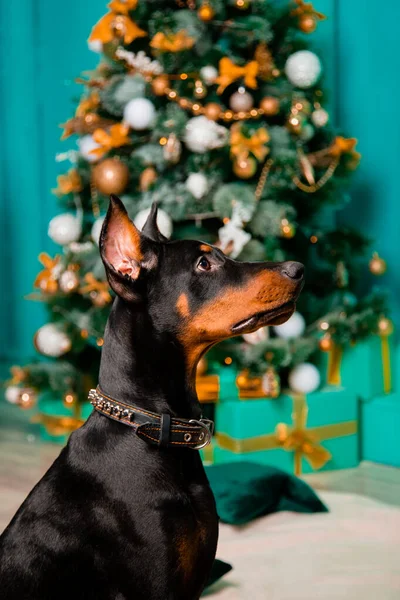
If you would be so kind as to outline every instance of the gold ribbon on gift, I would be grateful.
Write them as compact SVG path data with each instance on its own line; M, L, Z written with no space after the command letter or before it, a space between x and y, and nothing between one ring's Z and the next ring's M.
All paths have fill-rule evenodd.
M381 351L382 365L383 385L384 393L386 394L390 393L392 389L391 380L391 370L390 353L389 336L381 334L380 336L381 342Z
M341 386L341 375L340 370L343 352L343 348L339 345L333 342L332 343L332 347L328 353L327 381L328 386L329 385Z
M262 127L257 130L249 137L244 136L241 130L241 123L235 123L231 128L230 144L231 146L231 154L238 158L244 159L248 157L249 153L252 153L259 161L263 161L270 150L265 145L270 139L267 129Z
M211 441L211 443L204 447L201 451L202 459L205 464L213 464L214 462L214 448L213 441Z
M219 84L217 91L219 95L232 83L243 76L245 85L250 88L255 89L257 88L257 82L256 78L259 70L259 65L257 61L253 60L242 67L235 64L232 60L227 57L223 57L219 63L219 75L216 79L215 82Z
M32 417L32 422L41 424L51 436L55 436L68 435L83 425L85 421L80 418L69 416L61 416L49 415L41 413Z
M306 459L314 469L321 469L331 458L331 454L321 445L321 441L352 435L357 432L357 421L348 421L339 423L307 428L308 408L306 398L303 394L296 394L292 396L293 402L292 426L282 423L278 424L274 433L245 439L235 439L224 433L216 433L216 441L220 447L239 454L250 452L280 448L294 453L294 471L296 475L300 475L302 458Z
M219 400L220 384L219 380L219 376L215 374L210 374L206 375L197 375L196 380L196 388L198 399L201 403L217 403Z

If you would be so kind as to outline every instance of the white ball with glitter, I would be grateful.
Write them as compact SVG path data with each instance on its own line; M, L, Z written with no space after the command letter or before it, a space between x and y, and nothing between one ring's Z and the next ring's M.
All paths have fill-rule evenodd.
M9 403L14 404L18 404L22 389L20 387L13 385L9 385L5 390L5 398Z
M97 53L102 53L103 49L103 43L100 41L102 40L90 40L92 41L88 41L88 47L92 52Z
M103 217L99 217L93 224L91 230L91 237L94 242L99 246L99 242L101 230L105 219L104 215Z
M209 188L209 186L207 178L204 174L200 173L190 173L185 183L186 188L195 198L199 200L205 196Z
M208 85L212 85L215 81L218 76L218 71L214 66L210 65L206 65L200 69L200 76L204 83Z
M321 380L320 374L317 368L312 363L301 363L292 369L288 378L290 389L294 391L294 392L306 394L313 392L319 388Z
M280 325L275 326L274 329L275 333L281 338L286 339L292 339L300 337L304 332L306 325L304 318L300 313L296 311L292 315L286 322Z
M53 323L49 323L39 328L35 335L34 341L36 349L43 355L57 358L68 352L71 348L71 341L67 334L61 330Z
M129 101L124 108L123 119L132 129L140 131L150 128L154 122L156 114L156 110L154 104L149 100L145 98L136 98Z
M93 139L92 135L88 134L78 139L77 145L78 143L79 153L89 162L96 162L99 158L97 155L92 153L93 150L100 148L100 145Z
M207 152L209 150L219 148L225 146L228 141L228 130L222 126L202 115L202 116L193 117L186 124L184 140L187 147L193 152L202 154Z
M251 94L240 88L237 92L233 93L229 100L229 105L232 110L236 112L245 111L249 111L253 106L254 100Z
M329 113L324 109L320 108L315 110L314 110L311 115L311 119L313 123L316 127L323 127L328 123L329 119Z
M79 218L69 213L63 213L56 216L50 221L48 228L48 236L56 243L64 246L76 241L80 238L82 231L82 226Z
M159 230L164 237L170 238L173 228L172 221L169 215L162 209L158 209L157 214L157 225ZM143 230L142 229L147 219L151 209L150 208L144 209L139 212L134 219L134 223L139 230Z
M267 340L269 337L269 332L268 327L262 327L256 331L251 333L245 334L242 336L246 342L252 345L256 345Z
M285 69L286 76L294 86L302 89L306 89L311 87L317 83L322 71L321 63L317 55L310 51L306 50L300 50L289 56L286 62Z

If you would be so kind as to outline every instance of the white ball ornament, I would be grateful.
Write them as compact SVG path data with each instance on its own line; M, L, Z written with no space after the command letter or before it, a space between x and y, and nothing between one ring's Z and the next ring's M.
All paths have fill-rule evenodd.
M203 81L208 85L212 85L215 81L218 76L218 71L214 66L210 65L206 65L200 69L200 76Z
M89 162L96 162L99 158L97 155L92 153L91 151L101 147L93 138L90 134L83 136L77 142L79 149L80 154Z
M102 40L90 40L92 41L88 41L88 48L93 52L98 53L102 53L103 49L103 43L100 41Z
M150 128L154 123L156 112L154 105L151 101L145 98L136 98L129 101L124 108L123 119L125 123L126 123L135 130L144 130Z
M19 387L14 385L9 385L5 390L5 398L9 403L14 404L18 404L19 400L22 390L23 389Z
M287 339L291 339L299 337L303 334L306 326L304 318L300 313L296 311L292 315L286 322L281 325L274 326L274 331L280 338Z
M91 237L94 242L99 246L99 242L101 230L104 222L105 217L104 216L99 218L93 223L93 225L91 229Z
M325 109L319 108L312 112L311 117L311 119L313 123L316 127L323 127L328 123L329 119L329 115L327 111Z
M262 327L256 331L251 333L245 334L242 336L246 342L252 345L257 345L257 344L267 340L269 337L269 332L268 327Z
M71 348L71 341L69 337L55 325L50 323L39 328L35 335L34 342L37 349L43 355L57 358L68 352Z
M170 238L173 229L171 217L162 209L158 209L157 214L157 225L161 234L168 238ZM151 209L149 208L140 211L136 216L134 220L134 223L139 230L143 230L142 229L146 221Z
M229 100L229 105L232 110L236 112L245 111L249 111L253 107L254 101L253 97L247 92L241 88L231 96Z
M306 50L300 50L289 56L286 62L285 69L286 76L294 86L302 89L306 89L311 87L316 84L321 74L322 69L320 61L317 55L310 51Z
M48 233L49 237L56 243L62 245L67 245L72 242L76 242L80 237L82 232L82 226L79 218L69 213L63 213L56 216L49 222Z
M188 149L196 153L205 153L209 150L219 148L226 145L228 140L228 130L224 127L218 124L204 116L198 116L190 119L186 124L184 140Z
M201 173L190 173L185 183L187 189L195 198L199 200L205 196L209 188L208 181L205 175Z
M61 291L67 294L73 292L77 290L79 286L79 278L76 272L68 269L61 274L59 278L59 284Z
M290 388L295 392L306 394L310 393L318 389L321 380L319 371L312 363L301 363L292 369L288 379Z

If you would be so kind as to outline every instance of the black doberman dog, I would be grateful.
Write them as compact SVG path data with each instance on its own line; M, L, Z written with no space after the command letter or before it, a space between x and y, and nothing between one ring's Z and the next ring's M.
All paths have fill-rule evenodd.
M292 313L303 282L303 266L296 262L270 263L241 263L228 258L219 249L198 241L168 241L158 231L156 223L157 208L153 207L142 233L137 230L119 199L113 196L101 235L100 249L110 285L116 294L104 337L98 391L94 393L95 409L84 425L70 436L68 444L19 509L1 538L0 597L6 600L195 600L199 598L210 572L217 547L218 521L214 500L196 447L207 437L195 389L196 366L201 356L213 345L226 338L254 331L262 326L283 323ZM137 418L131 427L124 426Z

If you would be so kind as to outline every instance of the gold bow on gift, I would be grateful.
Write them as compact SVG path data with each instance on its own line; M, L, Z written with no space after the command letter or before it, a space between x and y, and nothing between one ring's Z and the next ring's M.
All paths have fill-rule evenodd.
M128 14L130 10L133 10L137 4L137 0L127 0L124 2L121 0L113 0L108 6L112 11L103 16L93 28L88 41L100 41L104 44L110 42L115 38L122 38L125 44L129 44L136 39L147 35L148 34L132 21Z
M56 189L52 190L55 195L59 196L66 195L72 193L76 193L80 192L83 188L81 179L77 170L75 169L70 169L67 174L57 176L58 187Z
M306 429L308 410L307 404L304 395L293 395L293 412L292 414L293 426L291 427L283 423L279 423L276 428L276 435L278 443L284 450L294 452L294 460L295 464L294 469L296 475L301 474L301 461L303 457L309 462L313 469L321 469L331 458L331 454L321 445L315 432Z
M250 88L255 89L257 88L257 82L256 78L259 70L259 65L257 61L253 60L242 67L237 65L226 56L219 61L219 76L217 77L215 82L219 84L217 91L220 95L226 88L228 86L236 80L243 77L245 85Z
M92 150L91 154L98 156L101 156L113 148L129 145L131 141L128 135L129 127L123 124L115 124L109 128L109 132L103 129L96 129L93 134L93 140L101 146Z
M216 440L219 446L237 454L281 448L287 451L294 452L294 470L297 475L301 474L301 462L303 457L316 469L320 468L330 460L331 454L321 445L321 441L352 435L357 432L357 421L349 421L319 426L306 429L308 411L306 397L299 394L292 397L293 402L292 427L282 423L278 424L274 433L243 439L232 438L224 433L216 433Z
M235 123L231 128L230 144L231 146L231 154L238 158L244 159L248 157L249 153L251 153L260 161L264 160L265 156L268 154L269 150L265 145L270 139L269 135L266 129L262 127L255 131L254 134L249 137L244 136L241 130L241 123Z
M185 30L181 30L175 34L166 34L162 32L156 33L150 43L151 47L162 52L178 52L192 48L194 44L195 40L188 35Z

